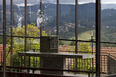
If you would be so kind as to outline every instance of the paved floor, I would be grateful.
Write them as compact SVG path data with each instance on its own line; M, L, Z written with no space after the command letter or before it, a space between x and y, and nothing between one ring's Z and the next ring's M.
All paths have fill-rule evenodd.
M76 74L72 73L64 72L64 76L68 76L75 77L88 77L88 74ZM36 74L40 74L40 71L35 71ZM106 75L103 74L103 75L100 76L103 77L108 76ZM92 76L89 77L96 77L95 74ZM29 72L32 73L32 71Z
M88 77L88 74L80 74L68 73L64 73L65 76L69 76L76 77ZM90 77L92 77L91 75ZM93 77L95 77L94 75Z

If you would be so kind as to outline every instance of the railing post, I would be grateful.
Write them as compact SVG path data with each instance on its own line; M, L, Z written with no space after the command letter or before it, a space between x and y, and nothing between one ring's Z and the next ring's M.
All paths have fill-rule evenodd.
M2 50L1 52L1 67L2 65Z
M88 73L88 77L90 77L90 73Z

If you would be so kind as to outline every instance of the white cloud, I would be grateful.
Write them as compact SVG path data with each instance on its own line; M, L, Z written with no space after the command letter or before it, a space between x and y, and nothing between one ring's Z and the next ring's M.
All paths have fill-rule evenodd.
M116 0L101 0L101 3L104 4L116 4ZM80 4L93 2L94 2L95 4L96 0L79 0L79 2Z
M77 3L81 4L93 2L95 3L95 0L78 0L79 2Z
M23 7L26 5L23 3L20 3L15 5ZM33 6L33 4L27 4L27 6Z
M104 4L116 4L116 0L101 0L101 3ZM75 0L58 0L61 2L59 3L63 3L68 4L66 3L70 4L74 4L75 2ZM79 4L90 3L91 2L95 2L97 0L78 0L79 2ZM27 0L28 3L32 4L36 4L40 2L40 0ZM20 3L24 3L25 0L13 0L13 3L16 4ZM43 0L43 2L45 2L56 3L57 0ZM6 0L7 4L10 4L10 0ZM0 0L0 2L2 1L4 0Z
M116 4L116 0L102 0L101 3L106 4Z

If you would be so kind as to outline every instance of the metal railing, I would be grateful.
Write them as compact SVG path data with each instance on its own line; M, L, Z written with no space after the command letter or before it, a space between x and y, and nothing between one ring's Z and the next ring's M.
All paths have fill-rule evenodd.
M77 60L78 62L77 61L78 65L78 69L76 71L75 66L75 59L73 58L66 58L65 68L63 69L50 69L40 68L40 61L39 57L34 57L28 56L26 60L26 67L24 67L24 57L21 58L17 57L18 58L17 61L18 59L17 63L14 59L13 62L13 66L7 66L7 70L14 69L11 71L20 72L25 72L26 69L28 74L29 73L31 69L33 73L39 70L50 70L48 71L52 70L61 71L65 71L69 73L71 72L74 73L76 72L81 73L90 73L88 74L92 73L95 74L95 64L96 66L95 61L95 59L93 59L93 63L92 64L92 59L83 60L79 59ZM101 62L100 60L101 66L100 66L101 68L101 73L104 74L111 74L115 73L116 63L116 57L111 54L110 54L106 52L105 53L101 53L100 58L101 56ZM72 51L64 51L62 52L69 53L75 53ZM85 62L86 62L86 65L82 63ZM2 51L0 55L2 56ZM2 65L2 60L1 62ZM94 67L89 67L92 66ZM2 57L0 58L2 59ZM82 64L79 64L80 63Z

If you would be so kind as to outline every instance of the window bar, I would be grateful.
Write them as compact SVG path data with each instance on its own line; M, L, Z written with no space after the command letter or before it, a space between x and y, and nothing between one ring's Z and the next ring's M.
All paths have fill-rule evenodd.
M105 58L106 56L104 54L104 73L105 71Z
M37 67L37 56L36 58L36 69Z
M6 0L3 0L3 77L6 77Z
M1 10L0 12L0 29L2 32L2 19ZM0 34L1 36L1 32ZM0 8L1 9L1 6Z
M28 56L28 68L30 68L30 56ZM30 69L28 69L28 74L30 71Z
M22 56L20 56L21 58L21 67L23 67L23 61ZM21 71L22 73L22 68Z
M87 70L91 70L88 68L88 65L90 61L90 59L87 59Z
M93 43L94 39L93 41L93 35L91 36L92 46L92 55L93 53ZM93 66L94 68L93 62L94 64L93 60L94 61L92 57L92 71L94 70Z
M27 0L25 0L25 53L27 49L27 37L26 39L27 33ZM26 67L26 56L24 56L24 67Z
M96 77L100 77L100 35L101 27L100 29L101 25L101 0L96 0L96 68L97 66L96 71Z
M78 37L78 0L75 0L75 41L76 39L75 43L76 41L75 48L75 52L78 53L78 41L77 43Z
M10 9L11 15L11 56L10 54L11 57L10 66L12 66L12 55L13 47L12 49L13 45L13 39L12 35L13 35L12 31L13 25L13 1L11 0L10 4L11 3ZM11 70L12 72L12 69Z
M83 62L84 62L83 65L83 71L85 71L87 69L84 64L84 63L88 61L84 59Z
M40 0L40 17L42 20L42 0ZM42 21L40 24L40 36L42 36Z
M114 61L114 71L116 66L116 61Z
M18 67L20 67L20 57L18 55ZM21 69L17 69L17 72L21 71L19 70Z
M57 31L56 35L59 36L59 0L57 0Z
M77 42L78 38L78 0L75 0L75 41L76 39L75 44L75 52L77 55L78 51L78 40ZM77 57L76 60L75 64L76 62L76 71L77 69Z
M103 67L103 57L102 59L103 55L102 54L100 58L101 59L100 63L101 65L100 66L102 70ZM101 72L102 72L102 71L101 70Z
M93 36L94 38L94 31L92 36L91 37L91 41L93 42L91 42L92 54L94 53L93 50L93 45L94 41ZM91 62L92 64L91 65L92 69L90 70L94 71L94 59L92 57ZM94 74L92 72L92 77L93 77Z
M1 67L2 65L2 51L1 53Z

